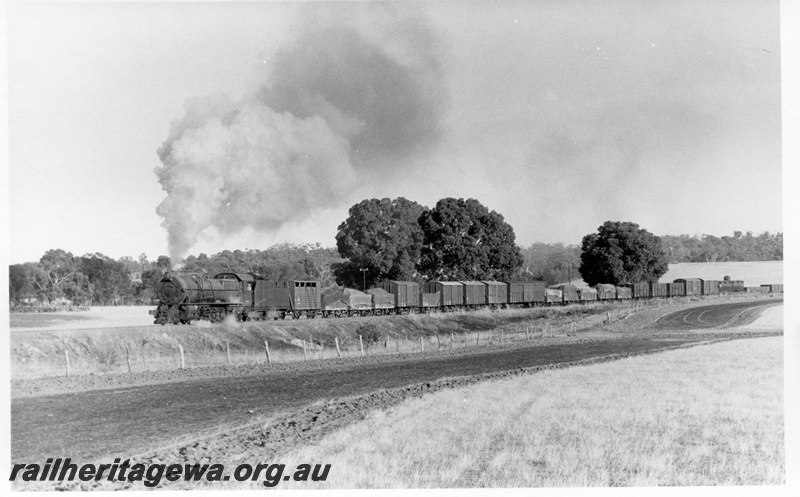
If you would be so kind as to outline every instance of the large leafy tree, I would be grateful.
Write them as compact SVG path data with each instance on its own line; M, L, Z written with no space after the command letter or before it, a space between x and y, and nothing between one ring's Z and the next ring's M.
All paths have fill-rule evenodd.
M47 280L46 289L46 299L52 300L64 297L74 300L84 298L88 283L80 272L80 259L61 249L53 249L46 252L39 261L39 267L43 270Z
M116 304L127 301L132 297L133 291L129 272L124 263L119 262L99 253L81 256L80 272L91 282L91 299L93 303L100 305Z
M586 235L582 241L581 263L579 272L586 283L592 286L601 283L616 284L633 283L649 281L654 282L668 270L668 260L660 238L639 227L639 225L631 222L616 222L608 221L598 228L598 232Z
M524 262L521 252L515 241L515 235L512 227L505 222L503 216L494 211L490 211L478 201L474 199L445 198L440 200L432 210L424 212L419 221L424 237L419 269L422 274L431 279L448 280L506 279L519 270Z
M45 299L47 294L47 287L48 281L47 276L43 270L35 263L24 263L24 264L9 265L9 300L12 302L17 302L24 298L30 298Z
M418 220L426 208L415 202L401 197L393 200L388 198L364 200L350 208L348 218L339 226L336 237L339 254L350 261L337 264L334 273L339 284L360 288L365 284L368 287L384 279L408 280L415 277L423 236Z

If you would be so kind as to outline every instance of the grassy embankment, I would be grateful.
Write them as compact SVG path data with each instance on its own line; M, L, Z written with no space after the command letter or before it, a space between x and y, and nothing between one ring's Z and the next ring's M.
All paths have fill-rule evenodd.
M181 366L179 344L183 349L186 368L229 364L238 365L267 362L264 342L268 341L272 362L323 360L338 357L334 339L338 339L342 357L355 357L361 355L359 336L361 325L374 324L377 341L364 341L365 355L415 352L493 344L526 340L545 340L584 332L589 329L617 332L645 324L681 305L709 303L730 299L729 297L689 298L576 306L448 313L357 318L273 321L254 323L197 324L192 326L126 327L104 329L43 331L12 334L12 378L32 378L66 375L66 350L70 357L70 375L116 373L132 371L177 369ZM656 308L662 311L646 313L642 320L641 311ZM734 298L765 298L769 297L739 295Z
M448 348L498 343L502 332L504 342L560 336L599 324L609 316L613 319L620 319L636 309L631 305L594 304L585 306L503 310L499 312L483 311L357 318L273 321L256 323L199 324L190 326L134 327L104 329L33 332L14 336L12 343L12 375L16 378L28 378L53 375L64 375L66 371L65 349L69 351L71 375L128 371L128 357L133 371L180 368L179 344L183 347L186 367L199 367L227 364L229 348L231 365L267 362L264 341L268 341L272 362L282 362L325 359L337 357L334 338L338 339L342 357L360 356L359 328L366 324L374 324L376 332L381 335L377 342L364 341L365 354L407 353Z
M782 338L758 338L717 344L491 382L414 399L390 410L374 412L365 420L326 437L321 443L284 455L280 460L290 468L299 462L320 461L333 465L327 483L281 483L281 488L407 488L698 485L779 485L785 482L784 456Z

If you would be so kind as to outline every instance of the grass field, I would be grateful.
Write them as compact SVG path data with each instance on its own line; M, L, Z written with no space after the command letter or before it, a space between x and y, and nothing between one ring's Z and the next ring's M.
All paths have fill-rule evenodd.
M781 337L740 340L499 381L487 382L473 387L442 392L406 402L394 409L372 413L366 420L326 437L322 442L280 458L290 467L299 462L322 461L333 465L327 483L282 484L281 488L406 488L602 486L709 485L779 485L784 483L783 376L783 341Z

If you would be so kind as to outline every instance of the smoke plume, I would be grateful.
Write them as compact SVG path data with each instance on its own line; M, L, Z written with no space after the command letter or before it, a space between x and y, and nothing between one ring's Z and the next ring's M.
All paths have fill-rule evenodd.
M408 173L416 157L433 147L440 137L443 94L442 46L438 35L423 16L402 14L384 7L339 7L311 20L295 41L273 53L268 80L254 93L236 101L221 95L188 100L184 117L172 124L168 138L158 151L162 164L155 172L168 197L156 208L168 233L170 255L175 262L183 258L205 230L213 227L222 236L239 232L248 227L261 233L276 230L285 224L302 221L319 209L338 206L347 201L354 187L367 181L387 181L400 160Z

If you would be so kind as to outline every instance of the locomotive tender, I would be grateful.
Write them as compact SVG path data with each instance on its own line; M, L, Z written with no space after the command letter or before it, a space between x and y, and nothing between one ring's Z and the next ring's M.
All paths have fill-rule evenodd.
M574 304L587 302L718 294L722 292L750 291L783 293L783 285L763 285L759 287L745 287L742 281L730 282L695 278L677 279L671 283L639 283L617 286L599 283L594 289L580 289L572 285L561 285L548 289L543 281L429 281L420 286L417 282L387 280L366 292L337 288L322 290L320 282L312 279L279 281L266 279L256 274L225 272L210 278L205 273L183 272L167 272L157 285L156 295L160 305L149 313L155 317L155 324L188 324L196 320L222 321L230 316L239 321L255 321L267 319L333 317L415 313L437 311L448 312L463 309L525 307Z

